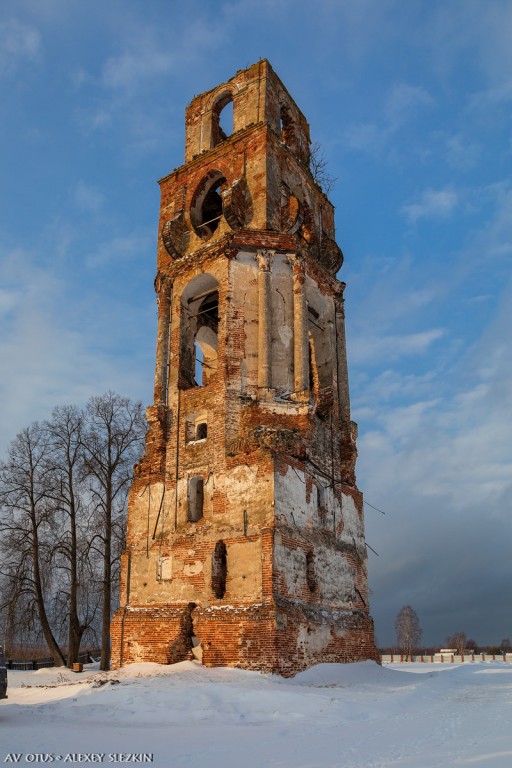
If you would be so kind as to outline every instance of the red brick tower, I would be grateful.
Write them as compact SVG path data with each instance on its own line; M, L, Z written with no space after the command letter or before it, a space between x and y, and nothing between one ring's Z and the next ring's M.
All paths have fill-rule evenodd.
M335 278L344 257L335 242L333 207L311 175L309 125L268 62L263 60L210 91L194 98L186 112L185 164L162 179L157 270L158 327L154 403L148 410L147 447L130 491L126 553L122 561L121 606L113 620L113 667L132 661L170 662L190 657L192 644L206 666L229 665L290 675L315 663L375 658L373 626L369 613L362 496L355 484L356 426L350 419L344 327L343 284ZM233 132L221 127L232 102Z

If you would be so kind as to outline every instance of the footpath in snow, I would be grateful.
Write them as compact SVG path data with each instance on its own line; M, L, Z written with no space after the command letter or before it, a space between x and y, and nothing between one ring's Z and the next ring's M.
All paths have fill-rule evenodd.
M317 666L291 679L231 669L207 669L193 661L175 665L135 664L114 672L102 673L89 666L82 674L53 668L29 672L9 672L9 699L0 703L0 764L146 764L161 768L267 768L459 768L512 768L512 666L497 662L454 665L397 664L381 667L372 662L345 665L327 664Z

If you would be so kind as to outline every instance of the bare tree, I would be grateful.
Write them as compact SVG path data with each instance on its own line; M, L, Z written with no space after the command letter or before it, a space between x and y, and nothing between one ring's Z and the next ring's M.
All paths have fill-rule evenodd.
M124 538L127 490L133 473L133 466L140 456L146 424L140 403L135 403L112 392L102 396L90 398L86 410L88 424L84 441L85 451L85 469L93 506L93 524L95 532L90 544L102 560L102 645L100 667L104 671L110 666L110 625L112 609L112 574L122 552Z
M467 637L465 632L459 631L450 636L448 636L445 640L447 647L456 649L459 655L463 655L467 649L475 649L477 643L472 639Z
M310 146L310 164L311 172L315 181L323 190L328 195L331 193L336 183L337 179L327 171L327 161L320 143L317 141Z
M103 396L92 398L84 411L73 406L57 407L49 420L42 425L35 423L20 433L11 445L7 461L0 465L0 584L5 598L0 604L0 613L5 619L7 633L12 640L21 639L32 646L43 636L58 666L65 662L59 644L59 636L67 634L69 667L78 659L81 641L85 634L96 637L96 620L101 608L102 668L108 669L110 652L110 618L117 587L117 570L124 540L127 493L134 463L139 458L146 426L141 405L110 392Z
M0 505L1 561L0 571L6 595L0 607L7 611L12 627L16 616L22 608L23 630L30 632L35 630L37 620L56 666L64 665L64 658L53 631L49 613L49 607L52 591L51 554L56 534L54 511L49 494L51 467L49 459L49 448L45 430L36 422L19 433L9 447L7 461L0 464Z
M84 473L84 416L82 411L75 406L55 407L51 419L44 424L50 450L51 472L50 493L55 512L55 518L59 525L59 534L56 539L53 551L53 566L55 571L62 575L56 587L55 598L61 608L60 613L62 623L67 624L68 644L67 666L71 668L74 662L78 661L81 641L84 633L94 620L99 603L98 599L92 603L89 597L92 578L91 563L89 557L89 540L86 515L86 495L83 481Z
M413 649L417 647L421 639L422 633L418 616L414 610L410 605L405 605L399 612L395 621L395 627L398 647L408 656L412 655Z

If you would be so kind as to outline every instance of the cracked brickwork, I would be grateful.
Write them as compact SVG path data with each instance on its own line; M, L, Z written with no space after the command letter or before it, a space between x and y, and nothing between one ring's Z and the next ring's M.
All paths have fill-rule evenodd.
M335 241L333 207L311 175L309 164L309 125L268 62L264 59L213 90L195 97L187 109L185 164L162 179L156 281L158 321L154 403L146 410L149 424L146 447L130 491L126 550L122 559L121 604L112 624L112 666L140 660L168 663L191 654L192 635L206 666L227 665L291 675L315 663L377 659L369 609L362 495L355 484L357 426L351 421L344 329L343 284L335 276L344 259ZM233 131L222 129L222 110L233 101Z

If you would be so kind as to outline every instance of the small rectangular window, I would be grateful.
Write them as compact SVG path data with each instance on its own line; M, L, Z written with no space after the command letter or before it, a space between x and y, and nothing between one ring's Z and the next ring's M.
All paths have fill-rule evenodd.
M207 423L205 422L201 422L197 424L196 431L196 440L202 440L207 438Z

